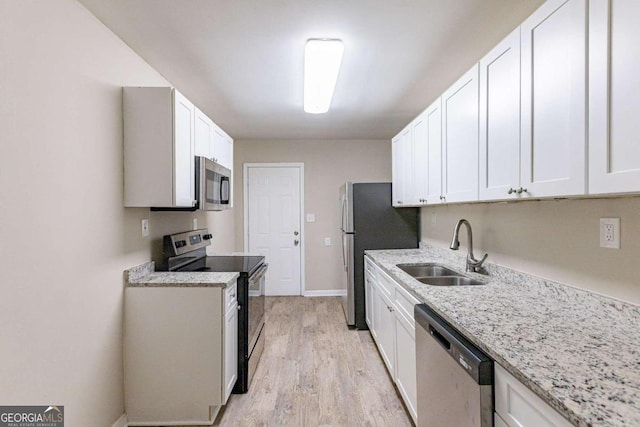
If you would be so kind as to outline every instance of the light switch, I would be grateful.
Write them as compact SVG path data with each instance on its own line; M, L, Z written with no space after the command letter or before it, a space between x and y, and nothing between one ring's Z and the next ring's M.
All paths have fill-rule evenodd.
M311 223L311 222L315 222L315 214L307 214L306 217L306 222Z
M198 222L197 218L193 218L193 230L197 230L198 228Z
M148 237L149 235L149 224L148 219L142 219L141 222L141 227L142 237Z
M325 246L330 246L332 245L331 238L329 237L325 237Z

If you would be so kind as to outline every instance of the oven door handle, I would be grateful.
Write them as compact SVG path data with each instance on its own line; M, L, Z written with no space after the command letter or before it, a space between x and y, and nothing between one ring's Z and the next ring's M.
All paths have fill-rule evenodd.
M264 263L262 267L260 267L258 271L253 275L249 278L249 281L254 283L260 280L266 273L268 267L268 263Z

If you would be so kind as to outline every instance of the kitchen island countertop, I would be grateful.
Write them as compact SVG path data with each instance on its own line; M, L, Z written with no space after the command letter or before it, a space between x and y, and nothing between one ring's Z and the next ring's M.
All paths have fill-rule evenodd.
M236 282L239 276L239 272L155 272L154 263L149 262L125 271L125 283L126 287L225 287Z
M383 270L417 298L432 308L465 336L576 426L640 426L640 307L495 265L487 263L488 276L475 273L464 273L464 254L429 245L426 249L365 251L367 255ZM425 285L395 266L403 263L438 263L486 283L480 286L458 286L446 287Z

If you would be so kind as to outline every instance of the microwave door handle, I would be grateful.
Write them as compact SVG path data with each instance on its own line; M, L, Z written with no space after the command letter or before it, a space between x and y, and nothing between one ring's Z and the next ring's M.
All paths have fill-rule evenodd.
M222 204L228 204L229 202L229 195L230 191L229 180L230 182L229 177L223 176L221 176L220 183L220 200ZM226 191L225 193L225 189L226 187Z

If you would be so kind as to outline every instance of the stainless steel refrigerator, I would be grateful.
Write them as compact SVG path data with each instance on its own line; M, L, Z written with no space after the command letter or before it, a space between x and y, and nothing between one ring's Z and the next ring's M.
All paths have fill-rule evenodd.
M344 280L348 292L343 298L343 306L348 325L361 329L367 329L365 318L364 272L364 251L370 249L394 249L417 248L419 240L419 208L392 208L392 198L391 183L356 183L346 182L340 189L342 244L342 257L344 268Z

